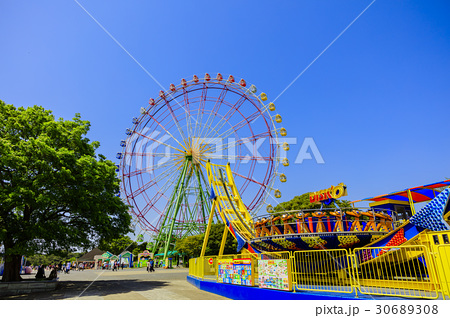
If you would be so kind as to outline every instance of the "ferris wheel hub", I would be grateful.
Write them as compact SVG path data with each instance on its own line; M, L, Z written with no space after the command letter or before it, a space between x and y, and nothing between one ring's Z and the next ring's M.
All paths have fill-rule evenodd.
M186 141L185 140L184 154L186 159L190 160L193 164L198 165L199 165L203 162L206 162L205 157L204 159L206 152L210 152L210 148L205 143L201 142L198 142L199 138L190 138L190 140Z

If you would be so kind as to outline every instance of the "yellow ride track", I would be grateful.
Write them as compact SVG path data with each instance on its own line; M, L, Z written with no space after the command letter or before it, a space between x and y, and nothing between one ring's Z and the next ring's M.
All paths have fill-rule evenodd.
M213 205L213 209L216 209L225 224L231 223L233 227L245 240L249 240L255 237L253 220L242 200L236 186L230 165L218 165L208 162L206 166L207 170L208 180L215 195L215 199Z

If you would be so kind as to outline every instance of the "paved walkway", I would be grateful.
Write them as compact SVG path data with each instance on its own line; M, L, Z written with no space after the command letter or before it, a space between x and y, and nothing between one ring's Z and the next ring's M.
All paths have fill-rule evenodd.
M188 283L186 279L188 273L188 269L168 269L156 268L154 273L147 273L146 269L142 268L126 269L113 272L110 270L97 270L73 271L69 274L59 274L60 282L58 289L52 292L15 296L11 296L3 299L26 299L47 300L51 299L114 300L185 300L222 300L227 298L200 290ZM50 272L46 272L47 278Z

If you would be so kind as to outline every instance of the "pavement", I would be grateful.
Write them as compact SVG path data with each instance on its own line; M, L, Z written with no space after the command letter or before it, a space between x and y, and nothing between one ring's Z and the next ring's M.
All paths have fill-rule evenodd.
M156 267L155 272L148 273L145 268L132 268L115 271L107 270L95 270L71 271L70 274L58 273L60 283L57 289L51 292L44 292L5 297L1 298L11 300L15 299L24 300L51 300L55 299L74 300L78 299L83 300L226 300L227 298L214 294L200 290L187 282L188 269L184 268L166 269ZM51 272L46 272L47 277ZM28 276L34 277L35 273ZM23 278L29 278L24 274Z

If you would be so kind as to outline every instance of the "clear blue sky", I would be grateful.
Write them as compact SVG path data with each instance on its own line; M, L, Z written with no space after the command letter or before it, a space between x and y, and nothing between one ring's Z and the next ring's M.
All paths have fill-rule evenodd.
M450 178L450 145L448 132L450 113L450 1L405 1L377 0L303 74L276 102L289 136L298 138L313 137L326 164L308 160L299 165L292 165L285 171L289 182L279 186L285 201L303 192L319 190L341 182L348 184L349 199L354 200ZM232 74L237 78L245 78L274 100L373 0L237 1L129 1L78 1L150 73L165 87L196 74ZM53 111L56 117L71 118L78 112L93 125L88 138L102 142L100 152L114 161L126 129L150 97L157 97L160 87L130 56L111 39L75 1L27 1L17 0L0 2L0 99L16 106L41 105ZM293 144L288 158L293 162L300 147Z

